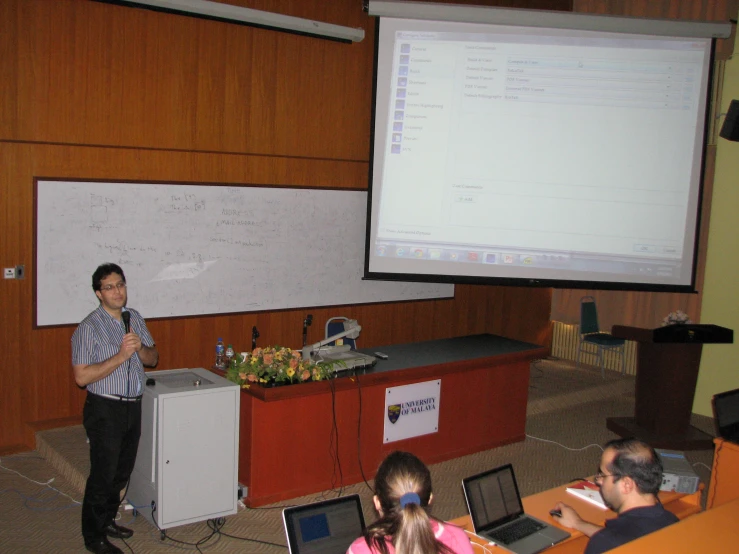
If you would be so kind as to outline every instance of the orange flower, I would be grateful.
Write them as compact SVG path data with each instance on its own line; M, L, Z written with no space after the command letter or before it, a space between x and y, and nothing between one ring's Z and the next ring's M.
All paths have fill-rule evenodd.
M311 361L303 360L301 351L282 347L265 347L263 348L256 348L251 352L237 358L236 363L231 364L227 371L227 378L245 388L254 383L276 383L285 384L310 381L317 381L333 377L330 365L316 364Z

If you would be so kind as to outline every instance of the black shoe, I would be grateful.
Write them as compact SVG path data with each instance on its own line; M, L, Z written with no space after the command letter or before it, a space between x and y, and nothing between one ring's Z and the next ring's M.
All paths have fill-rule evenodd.
M105 537L99 540L89 543L85 543L85 548L90 552L98 554L123 554L123 551L119 548L111 543Z
M107 536L112 538L127 539L133 536L133 530L117 525L114 521L111 524L104 528L104 532Z

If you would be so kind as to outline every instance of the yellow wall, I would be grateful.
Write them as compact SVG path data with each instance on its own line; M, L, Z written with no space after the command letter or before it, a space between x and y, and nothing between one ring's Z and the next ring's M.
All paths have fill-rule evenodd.
M739 142L732 142L718 137L716 168L708 244L707 261L700 322L714 324L734 329L735 343L730 345L704 345L693 409L695 413L712 416L711 398L713 394L739 387L739 230L737 209L739 205ZM726 113L731 99L739 99L739 41L736 41L733 56L726 64L721 113Z

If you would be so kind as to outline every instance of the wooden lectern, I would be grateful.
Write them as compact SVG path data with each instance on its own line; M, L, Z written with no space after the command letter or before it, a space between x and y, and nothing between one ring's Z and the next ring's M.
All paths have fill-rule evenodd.
M607 428L623 437L637 437L655 447L679 450L711 449L713 437L689 425L703 344L710 343L733 343L733 330L713 325L679 324L653 329L646 329L617 325L612 328L612 336L637 342L637 369L635 391L635 417L607 417Z

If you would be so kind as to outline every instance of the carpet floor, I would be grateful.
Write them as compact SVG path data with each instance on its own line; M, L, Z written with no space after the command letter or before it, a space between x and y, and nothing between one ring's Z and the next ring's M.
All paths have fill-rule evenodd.
M609 371L603 379L599 369L587 367L577 368L568 361L542 360L532 363L526 426L527 439L521 442L466 456L431 466L435 500L433 510L436 517L450 519L467 513L460 484L464 477L510 461L514 466L522 495L528 495L559 485L577 477L591 475L597 468L601 450L599 445L617 436L606 429L605 417L634 415L634 378ZM39 432L36 451L4 457L0 460L0 553L84 552L80 531L80 503L89 466L88 451L82 426ZM221 533L213 535L206 521L167 529L167 539L161 540L160 533L151 523L129 511L122 512L119 523L135 530L134 536L125 542L113 541L125 551L139 553L173 552L186 550L207 552L274 553L286 552L281 516L282 507L335 496L340 492L335 489L255 509L246 508L227 518ZM702 482L708 484L713 450L700 450L685 453ZM361 495L366 520L371 523L376 517L372 508L371 482L342 487L341 494L357 493ZM705 432L714 433L712 419L694 415L691 423Z

